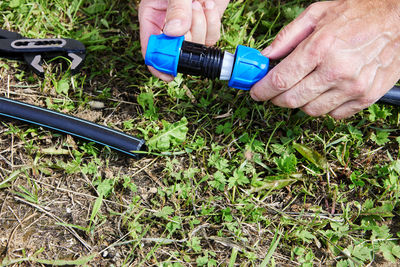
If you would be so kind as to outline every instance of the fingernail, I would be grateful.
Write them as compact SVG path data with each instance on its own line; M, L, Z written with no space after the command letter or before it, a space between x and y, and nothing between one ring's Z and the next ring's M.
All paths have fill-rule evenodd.
M164 32L168 33L167 34L175 31L180 28L182 24L181 20L177 19L173 19L173 20L167 22L165 26L164 27Z
M215 2L213 1L206 1L205 4L206 9L210 10L214 9L215 6Z
M269 55L272 50L272 47L270 46L266 47L261 53L262 55L267 56Z
M196 1L194 3L193 1L192 7L193 9L198 10L202 10L202 6L201 6L200 2Z

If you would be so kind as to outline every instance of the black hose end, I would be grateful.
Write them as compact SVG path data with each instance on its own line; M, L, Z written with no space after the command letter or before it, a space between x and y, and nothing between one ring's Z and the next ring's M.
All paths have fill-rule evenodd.
M400 106L400 86L395 86L385 94L382 98L377 101L380 103L389 104L391 105Z

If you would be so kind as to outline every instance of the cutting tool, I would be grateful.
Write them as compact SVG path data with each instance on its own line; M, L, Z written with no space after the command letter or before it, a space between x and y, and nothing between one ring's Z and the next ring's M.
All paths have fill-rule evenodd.
M84 45L80 42L74 39L60 38L36 39L25 38L18 33L0 29L0 57L25 61L31 68L34 72L40 76L44 76L43 62L47 59L52 59L56 57L64 57L70 60L71 64L71 73L74 74L78 73L82 66L85 58L86 50Z

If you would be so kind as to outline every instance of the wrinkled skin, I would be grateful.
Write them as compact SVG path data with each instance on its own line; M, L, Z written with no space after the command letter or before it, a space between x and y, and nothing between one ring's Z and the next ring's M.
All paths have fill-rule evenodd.
M400 79L400 0L339 0L337 1L319 2L311 5L295 20L282 30L271 45L262 51L264 55L272 59L285 58L260 81L251 89L251 96L258 101L264 101L269 100L277 106L292 108L300 108L306 113L312 116L317 116L328 114L337 119L348 117L374 103L390 89Z
M335 1L318 2L309 6L301 15L282 30L271 45L261 52L271 59L285 58L260 81L254 85L249 94L257 101L270 101L279 106L291 108L300 108L309 115L316 116L328 114L338 119L348 117L372 104L387 92L400 78L400 0L337 0ZM145 53L148 39L151 34L165 33L172 36L185 35L187 40L212 45L220 38L220 20L229 0L203 0L199 1L183 0L142 0L139 10L140 32L143 55ZM171 81L173 77L149 68L154 75L166 81ZM175 22L170 28L168 22ZM215 1L213 6L210 2Z
M180 36L185 35L185 40L208 45L213 45L218 41L220 37L221 17L227 6L229 0L201 0L197 1L187 0L142 0L139 7L140 38L142 49L142 54L145 55L146 50L149 37L153 34L159 34L163 32L167 35L172 36ZM170 82L174 77L162 73L149 66L150 71L157 77Z

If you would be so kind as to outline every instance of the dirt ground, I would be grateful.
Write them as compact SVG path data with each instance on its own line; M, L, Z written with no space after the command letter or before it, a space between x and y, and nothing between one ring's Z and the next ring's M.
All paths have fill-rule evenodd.
M37 257L48 259L76 259L80 256L102 251L92 262L92 266L109 266L113 264L121 266L123 261L130 252L130 245L121 244L116 247L107 247L118 241L121 237L126 237L126 226L119 216L111 217L101 222L101 227L97 227L94 232L89 235L84 231L67 226L69 224L79 225L85 227L93 205L97 197L96 191L87 175L79 173L65 175L63 171L51 166L58 162L70 160L71 152L78 145L73 137L60 134L53 137L47 129L32 127L38 129L23 136L24 140L16 133L9 133L9 128L3 125L15 126L24 132L32 126L9 118L1 117L0 132L0 175L2 181L15 174L15 178L6 189L0 190L0 263L5 257L16 258L29 257L42 250ZM149 175L150 171L146 168L154 159L147 159L137 160L117 155L115 159L101 165L105 167L95 170L105 177L129 176L135 179L139 194L144 202L149 201L154 191L154 182ZM21 87L24 83L20 83L13 78L14 70L0 69L0 93L13 99L45 107L44 98L52 93L47 94L40 91L39 86ZM127 213L133 194L122 187L118 194L112 195L120 199L105 199L102 208L103 212ZM99 110L86 110L74 115L93 121L98 121L103 115ZM33 203L18 195L15 191L21 192L22 187L35 189L34 195L38 196L37 202ZM48 148L55 150L62 150L66 155L50 155L40 152ZM35 144L41 146L27 152L27 144L31 139L35 139ZM110 119L118 122L118 113ZM40 166L34 165L40 162Z

